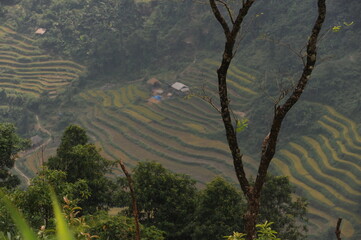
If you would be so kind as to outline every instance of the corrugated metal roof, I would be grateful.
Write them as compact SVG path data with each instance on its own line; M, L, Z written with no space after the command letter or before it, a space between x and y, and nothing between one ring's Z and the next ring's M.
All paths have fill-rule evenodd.
M184 91L189 91L189 87L184 84L179 82L175 82L172 86L171 84L171 87L177 90Z

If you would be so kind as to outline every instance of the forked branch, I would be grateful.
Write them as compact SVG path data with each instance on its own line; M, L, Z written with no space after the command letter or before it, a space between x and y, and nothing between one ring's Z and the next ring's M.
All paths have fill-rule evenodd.
M222 120L225 128L227 141L232 154L233 162L236 174L243 192L247 199L247 210L244 216L245 224L246 239L251 240L255 238L256 234L255 226L259 212L260 200L260 194L265 181L269 165L275 153L276 149L277 141L283 120L288 112L300 98L309 80L316 63L317 49L318 38L326 15L326 0L318 0L318 16L312 30L312 33L308 41L306 52L307 56L301 76L296 86L292 89L292 93L284 103L280 104L281 100L287 95L286 91L275 105L275 110L270 132L265 138L262 145L262 154L256 180L254 185L250 184L246 176L243 164L242 155L239 148L236 131L233 126L229 99L227 90L227 73L234 54L234 49L237 37L240 31L241 25L250 8L256 0L241 1L243 4L239 11L237 16L230 27L219 10L215 0L209 0L213 13L215 17L222 27L226 38L221 64L217 71Z
M234 49L236 41L236 38L240 30L240 27L244 19L255 0L251 0L243 1L243 5L240 9L231 29L224 18L221 14L216 4L215 0L209 0L213 13L215 17L221 25L223 29L226 39L221 65L217 71L218 77L218 87L220 99L221 110L221 114L223 122L225 127L228 144L232 154L235 169L237 177L240 183L242 189L245 194L249 191L249 183L244 170L242 158L238 144L236 132L233 126L232 121L229 104L230 101L228 96L227 89L227 72L234 54Z

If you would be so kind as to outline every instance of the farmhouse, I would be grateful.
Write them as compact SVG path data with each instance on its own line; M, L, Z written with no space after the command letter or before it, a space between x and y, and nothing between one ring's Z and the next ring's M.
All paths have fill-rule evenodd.
M44 28L38 28L35 32L35 34L43 35L47 30Z
M175 82L175 83L171 85L172 88L178 91L184 92L188 92L189 91L189 87L184 84L179 82Z
M147 84L152 86L154 88L159 88L161 84L159 80L153 77L154 78L149 79L147 82Z

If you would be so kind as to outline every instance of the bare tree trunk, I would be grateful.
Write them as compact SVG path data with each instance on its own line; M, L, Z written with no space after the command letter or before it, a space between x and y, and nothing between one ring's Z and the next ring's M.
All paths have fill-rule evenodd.
M136 197L135 195L134 186L132 178L130 174L127 170L122 160L119 160L119 163L127 179L129 188L130 189L130 193L132 200L133 215L134 217L136 232L135 236L135 240L140 240L140 236L139 217L139 213L137 207Z
M303 92L310 78L316 62L317 49L316 48L318 37L325 19L326 11L326 7L325 0L318 0L318 17L313 27L312 32L307 45L307 59L301 76L298 83L289 97L284 104L278 105L278 103L274 106L275 110L270 132L265 138L262 145L262 154L256 180L254 186L250 185L244 170L242 155L239 148L236 132L233 126L229 107L230 104L227 91L227 75L228 69L234 56L234 48L239 31L244 18L255 1L256 0L242 0L242 7L239 9L237 17L232 16L232 12L226 2L222 0L209 0L212 11L215 17L222 27L226 38L221 64L217 71L222 120L225 128L227 141L231 152L235 169L236 175L247 201L247 210L244 216L246 239L251 240L256 237L256 226L260 205L260 194L265 181L269 165L276 151L277 140L283 120L288 112L299 99ZM226 8L231 24L231 28L219 10L217 3Z
M342 218L339 218L337 222L335 233L337 238L337 240L341 240L341 232L340 228L341 226Z

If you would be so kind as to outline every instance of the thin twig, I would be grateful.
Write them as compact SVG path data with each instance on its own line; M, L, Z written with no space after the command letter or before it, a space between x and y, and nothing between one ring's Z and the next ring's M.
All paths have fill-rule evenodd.
M341 226L342 218L338 218L338 219L335 232L337 239L337 240L341 240L341 232L340 228Z
M140 235L139 218L139 213L137 207L136 197L135 195L134 186L132 178L130 174L127 170L126 167L122 161L123 160L119 160L119 164L127 179L129 188L130 190L130 194L132 199L132 203L133 213L135 223L136 231L135 240L140 240Z
M218 2L222 4L226 9L230 18L230 19L233 25L234 23L234 21L232 12L227 3L221 0L216 0L216 2Z

